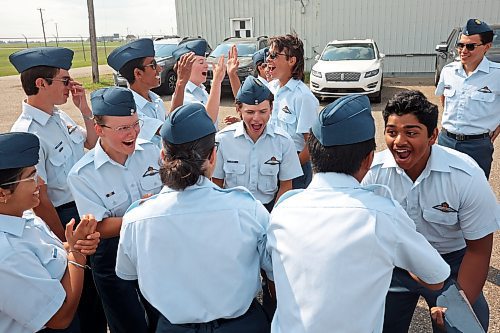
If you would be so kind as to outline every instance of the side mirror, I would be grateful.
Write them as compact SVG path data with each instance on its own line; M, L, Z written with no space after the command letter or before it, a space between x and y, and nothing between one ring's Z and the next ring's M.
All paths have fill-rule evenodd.
M438 44L437 46L436 44L435 50L438 52L443 52L443 53L448 51L448 45L446 44Z
M320 58L320 55L318 54L317 56L316 54L314 58L317 62Z
M381 59L385 58L386 55L382 53L379 54L379 55Z

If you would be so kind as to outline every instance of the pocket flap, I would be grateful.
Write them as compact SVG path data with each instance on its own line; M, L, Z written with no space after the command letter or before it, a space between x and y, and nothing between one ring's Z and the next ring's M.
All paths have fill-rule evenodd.
M235 163L229 163L225 162L223 168L224 172L230 174L244 174L245 170L245 164Z

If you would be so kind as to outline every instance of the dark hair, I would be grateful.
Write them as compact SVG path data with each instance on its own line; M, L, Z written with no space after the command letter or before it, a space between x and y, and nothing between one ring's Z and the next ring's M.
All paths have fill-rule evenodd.
M291 34L277 36L270 38L270 48L274 48L281 52L285 53L287 58L292 57L296 57L296 62L292 70L292 78L304 81L304 70L305 66L304 59L304 51L303 42L299 38L295 32Z
M482 44L487 44L492 42L494 37L494 32L492 31L488 31L479 34L480 38Z
M143 58L139 58L133 59L124 64L120 70L119 71L120 74L127 80L130 85L134 83L135 79L134 70L137 68L141 70L145 69L143 63L145 59L145 57L141 57Z
M59 68L52 67L46 66L36 66L31 68L30 68L21 73L21 81L23 89L27 96L31 96L37 94L39 90L36 86L35 82L38 78L42 78L47 79L53 78L59 73ZM50 85L52 84L52 80L47 80L47 84Z
M333 172L353 175L360 169L362 161L372 152L375 150L376 146L374 138L359 143L335 146L323 146L311 131L307 141L307 145L310 153L312 168L314 173L327 172Z
M171 144L163 140L163 145L165 154L165 158L160 168L160 176L163 184L175 190L183 190L187 187L196 184L206 170L205 162L211 157L215 143L215 133L213 133L194 141L182 144Z
M9 168L11 169L6 169L0 170L0 184L8 183L19 179L22 173L25 168ZM12 184L10 185L0 185L0 188L7 189L11 190L12 193L18 184Z
M438 116L438 107L434 104L428 101L424 94L422 92L415 90L410 90L397 93L394 97L390 99L382 113L385 126L390 115L394 114L398 116L409 114L414 115L420 123L426 126L428 133L428 137L431 137L437 126Z

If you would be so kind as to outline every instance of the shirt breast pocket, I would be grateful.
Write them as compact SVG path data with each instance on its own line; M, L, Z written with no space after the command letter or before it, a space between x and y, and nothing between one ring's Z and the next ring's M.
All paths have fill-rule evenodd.
M290 125L295 123L296 122L296 118L295 114L285 112L282 110L280 110L278 114L278 119L283 122Z
M118 192L113 192L108 193L103 195L103 199L102 199L107 210L111 212L111 217L122 217L130 205L128 198L128 194L124 191Z
M471 95L471 99L477 101L481 102L485 102L490 103L495 101L495 94L491 93L487 93L476 91L474 91Z
M78 127L76 130L71 133L70 137L73 143L77 144L78 145L82 143L86 138L85 138L84 134Z
M54 152L50 155L48 159L51 167L51 171L49 171L54 177L54 179L49 179L48 182L54 182L58 184L62 184L66 183L67 177L65 166L69 157L70 157L71 153L68 147L66 147L63 142L57 149L54 149Z
M446 97L453 97L455 95L456 91L455 89L444 89L443 95Z
M244 176L246 168L245 164L237 163L231 163L225 162L223 166L223 168L225 175L225 181L227 185L227 187L232 187L241 185L245 185L244 182Z
M267 194L273 194L277 191L278 187L278 180L279 166L278 164L274 165L265 164L260 167L259 171L259 175L258 186L259 190Z
M423 209L423 217L427 224L428 228L433 232L444 238L462 238L462 233L458 219L458 212L443 212L438 210L432 209Z
M162 185L161 180L159 176L159 174L154 174L156 175L142 177L140 181L141 188L149 193L157 192L154 190L158 190Z

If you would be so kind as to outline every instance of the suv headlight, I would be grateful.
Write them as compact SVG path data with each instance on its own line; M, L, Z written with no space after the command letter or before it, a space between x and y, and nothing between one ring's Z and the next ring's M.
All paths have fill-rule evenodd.
M322 73L318 71L314 70L311 70L311 75L316 76L314 77L322 78Z
M376 70L373 70L366 72L365 77L366 78L372 77L378 74L379 73L379 69L374 69Z

